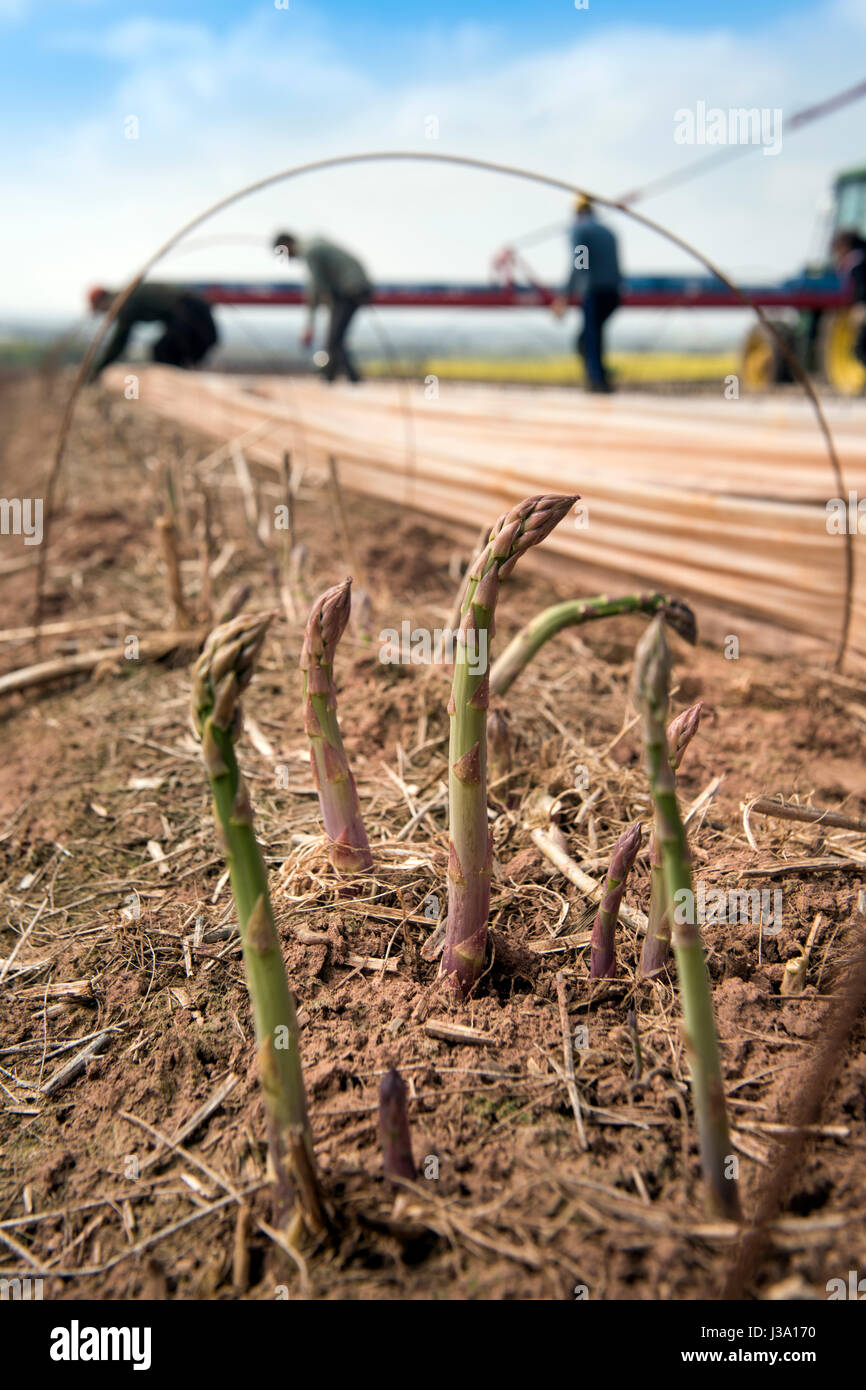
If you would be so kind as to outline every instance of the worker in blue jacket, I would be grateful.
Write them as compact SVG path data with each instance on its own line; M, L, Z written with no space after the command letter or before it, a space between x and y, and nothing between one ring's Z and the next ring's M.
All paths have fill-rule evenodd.
M577 352L583 359L588 389L595 392L608 392L613 389L604 363L603 336L604 325L619 305L621 280L616 239L610 229L598 220L590 199L581 196L576 203L576 218L570 238L570 265L568 278L562 294L553 300L552 309L558 318L564 315L572 297L580 298L583 310L583 328L577 340Z

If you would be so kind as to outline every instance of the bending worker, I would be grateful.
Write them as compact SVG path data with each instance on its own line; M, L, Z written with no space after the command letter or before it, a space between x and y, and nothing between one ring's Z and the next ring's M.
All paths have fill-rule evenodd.
M603 327L620 303L620 274L616 238L610 230L596 218L592 203L587 197L580 197L576 205L577 216L571 234L571 263L568 279L562 294L554 300L551 307L557 318L565 315L571 296L581 299L583 311L583 328L577 340L577 350L584 362L588 390L606 393L612 389L604 363L603 342Z
M126 346L133 328L139 322L160 322L165 330L152 348L153 361L188 369L198 364L219 340L212 313L206 301L183 286L145 282L134 290L116 318L112 335L92 368L90 379L95 380L106 366L120 357ZM117 293L99 287L89 293L90 308L95 315L109 311Z
M306 262L310 277L307 298L309 317L301 341L307 348L312 344L316 309L321 303L331 306L327 345L328 361L324 368L325 379L333 382L342 371L352 383L362 379L345 346L345 338L352 319L357 310L371 299L372 287L364 268L354 256L340 247L320 237L301 239L285 230L276 236L273 245L275 253L287 255L289 259L301 259Z

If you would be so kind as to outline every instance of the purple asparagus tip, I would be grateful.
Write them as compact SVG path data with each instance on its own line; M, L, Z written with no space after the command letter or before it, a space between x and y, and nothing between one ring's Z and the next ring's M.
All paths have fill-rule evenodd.
M300 660L301 669L307 671L313 666L333 665L334 651L348 623L351 611L351 577L323 592L315 601L310 611L306 624Z
M670 759L674 772L678 769L688 745L697 732L705 702L700 700L677 715L670 723L667 730L667 739Z
M414 1181L417 1175L412 1152L407 1106L408 1094L406 1085L397 1069L392 1067L381 1080L379 1091L379 1137L383 1155L383 1165L385 1173L388 1177Z
M616 974L615 931L617 919L628 875L636 857L641 843L642 822L635 822L621 833L614 847L606 880L604 893L599 905L593 928L591 940L591 962L590 977L594 979L614 978Z

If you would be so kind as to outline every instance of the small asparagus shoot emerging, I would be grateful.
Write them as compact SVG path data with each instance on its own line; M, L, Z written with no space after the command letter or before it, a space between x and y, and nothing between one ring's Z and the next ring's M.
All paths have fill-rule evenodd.
M493 696L502 696L541 647L561 630L606 617L635 613L655 614L661 612L672 628L693 645L696 639L696 624L693 612L683 601L662 593L651 592L633 594L611 599L605 595L559 603L541 611L517 634L493 664L490 675L490 691Z
M324 591L314 602L307 621L300 660L305 706L305 728L310 741L312 768L327 836L330 859L336 872L352 875L369 872L374 865L362 817L354 778L343 746L337 715L333 668L335 650L349 620L351 609L351 578Z
M614 978L616 974L615 931L618 914L628 875L636 857L641 841L642 826L640 822L635 822L624 830L615 844L607 874L603 896L599 904L592 931L590 977L594 979Z
M727 1175L731 1152L726 1106L710 983L699 929L694 912L679 906L673 913L673 942L684 1020L684 1039L689 1060L694 1107L697 1121L704 1179L712 1205L721 1216L739 1221L741 1213L736 1181ZM637 647L634 680L634 697L641 715L648 775L656 818L656 833L662 856L669 903L694 902L691 868L684 829L676 797L675 779L665 727L669 696L670 662L662 618L656 616Z
M378 1127L385 1174L389 1177L415 1180L417 1174L412 1152L407 1103L408 1094L406 1085L397 1069L393 1068L383 1076L379 1090L379 1114Z
M267 1111L271 1154L278 1183L282 1182L284 1150L288 1147L305 1218L313 1230L323 1229L325 1222L304 1092L295 1004L290 990L270 900L266 867L255 834L249 795L237 762L234 745L242 727L241 696L252 677L271 615L243 615L211 631L194 671L191 704L192 724L200 742L213 796L215 815L225 850L238 917L248 988L253 1008L259 1071Z
M488 929L492 843L487 821L487 711L489 696L488 642L493 633L493 622L500 581L508 577L522 553L545 538L572 507L577 497L556 495L531 497L504 513L491 530L490 539L469 570L456 649L450 702L449 779L450 841L448 875L448 915L441 973L465 998L482 972Z
M671 936L670 910L667 896L662 858L655 827L651 833L648 852L651 885L650 906L647 929L641 953L640 972L644 977L653 977L663 969L668 958ZM667 731L668 752L673 772L677 771L688 746L697 731L703 707L703 701L698 701L672 720Z

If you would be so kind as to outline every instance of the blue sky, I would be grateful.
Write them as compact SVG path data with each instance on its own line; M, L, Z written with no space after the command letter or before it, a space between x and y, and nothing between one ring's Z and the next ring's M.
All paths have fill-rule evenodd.
M194 0L0 0L0 156L6 212L0 232L0 255L16 272L0 279L0 313L75 314L87 283L123 279L187 216L246 181L299 160L365 148L416 148L512 159L616 195L701 154L673 141L674 112L697 103L795 110L865 76L866 1L730 0L724 6L596 0L580 11L568 0L515 4L499 0L440 0L428 6L381 0L252 4ZM258 197L222 215L207 231L234 238L236 244L179 259L165 274L268 278L274 267L237 238L266 236L280 223L333 233L359 250L380 278L486 278L491 256L504 241L568 212L563 197L454 172L385 167L312 178ZM786 141L778 159L755 154L693 186L647 204L646 211L680 230L737 273L788 274L806 257L819 203L835 169L865 160L866 103ZM626 263L633 270L675 268L678 258L656 240L627 227ZM553 244L537 252L538 274L559 277L563 248ZM137 141L124 137L131 114L141 123ZM439 122L435 145L426 131L431 115Z
M289 12L275 12L273 3L240 4L229 0L148 0L128 6L107 0L0 0L0 114L3 119L49 119L61 109L70 116L98 109L105 92L134 61L133 53L122 45L106 43L107 32L151 28L151 44L158 44L157 30L162 27L164 44L183 43L183 28L221 42L253 16L268 16L285 25L290 15L293 28L363 62L372 73L426 74L438 64L454 61L453 33L462 32L471 45L473 31L491 59L510 54L545 51L555 44L573 42L578 24L582 35L651 24L653 28L695 33L730 30L741 33L766 31L778 17L813 11L807 0L728 0L723 9L675 0L658 0L650 7L635 0L590 0L586 10L576 11L571 0L469 0L438 0L428 7L408 6L404 0L372 0L362 5L343 0L318 5L314 0L289 0Z

